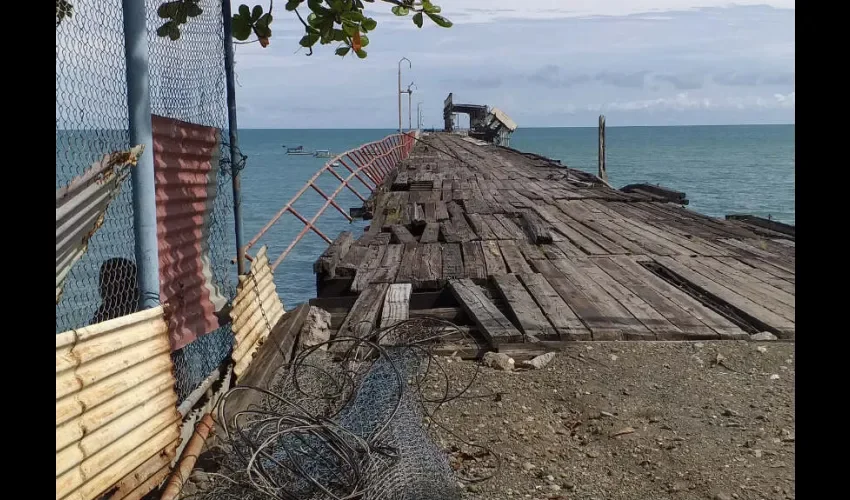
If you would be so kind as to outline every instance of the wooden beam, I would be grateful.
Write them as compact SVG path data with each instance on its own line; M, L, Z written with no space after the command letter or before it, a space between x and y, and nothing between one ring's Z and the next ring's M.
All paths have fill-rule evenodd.
M486 297L481 288L468 279L461 279L449 281L449 288L464 310L490 345L495 347L502 342L514 342L519 341L524 337L490 300Z

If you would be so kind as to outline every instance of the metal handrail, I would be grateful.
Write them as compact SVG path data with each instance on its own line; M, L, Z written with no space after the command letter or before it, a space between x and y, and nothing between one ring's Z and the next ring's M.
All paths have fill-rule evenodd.
M367 143L338 155L331 159L312 176L305 184L244 247L244 255L250 261L254 260L246 253L288 212L304 224L304 227L271 266L272 271L277 267L308 232L312 231L328 243L333 243L315 224L328 207L332 206L350 222L354 219L333 200L346 188L364 202L368 199L360 194L351 184L356 179L373 193L387 175L397 168L399 162L408 157L414 142L413 132L401 134L393 134L381 140ZM293 208L294 204L311 188L326 200L310 220ZM340 186L329 195L315 183L324 172L329 172L340 182ZM349 172L348 177L342 177L333 167L334 162L345 167Z

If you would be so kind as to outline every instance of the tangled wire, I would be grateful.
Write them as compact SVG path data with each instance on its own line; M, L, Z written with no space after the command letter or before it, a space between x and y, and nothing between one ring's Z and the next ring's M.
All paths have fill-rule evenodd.
M213 487L198 496L205 499L362 500L447 500L461 498L458 481L471 482L486 480L498 471L498 459L487 448L466 442L435 419L439 408L454 399L486 396L466 394L477 378L478 370L457 389L433 349L438 342L470 336L454 324L438 318L420 316L374 332L368 338L342 337L303 349L277 377L269 389L239 386L225 394L216 411L223 454ZM490 473L478 473L476 477L461 477L450 464L448 456L434 443L428 428L438 425L441 435L457 441L455 451L477 449L471 456ZM234 410L227 405L239 391L257 391L262 395L260 407Z

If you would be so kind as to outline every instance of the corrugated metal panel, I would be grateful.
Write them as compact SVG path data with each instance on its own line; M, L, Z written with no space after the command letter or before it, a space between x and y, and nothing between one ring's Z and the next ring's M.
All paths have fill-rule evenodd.
M153 131L160 269L160 300L171 308L169 315L172 349L180 349L198 337L219 328L220 322L216 313L225 306L227 299L214 283L210 264L209 243L210 218L217 193L217 180L220 150L220 129L202 126L162 117L152 116Z
M284 314L284 307L277 293L265 246L262 246L251 264L251 269L247 275L239 277L239 283L231 312L232 323L235 339L233 353L234 373L237 378L242 375L249 365L256 350L268 336L274 326Z
M507 115L499 109L494 107L491 112L502 124L512 132L517 129L517 124Z
M138 486L169 466L174 457L181 419L176 407L177 402L167 327L162 306L56 335L56 499L92 500L121 481L136 481Z
M84 173L56 192L56 303L60 301L65 281L72 267L86 252L90 238L102 225L107 207L119 192L123 182L129 174L129 166L135 165L143 150L143 146L138 146L128 151L111 153L104 156L102 160L95 163Z

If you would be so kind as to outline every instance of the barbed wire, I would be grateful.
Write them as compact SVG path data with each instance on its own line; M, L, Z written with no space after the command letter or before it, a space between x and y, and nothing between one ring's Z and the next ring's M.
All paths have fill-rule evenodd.
M373 332L365 338L343 336L302 349L287 367L282 368L269 388L238 386L226 393L216 408L219 444L225 451L211 487L192 496L203 500L240 499L324 500L329 499L397 500L460 499L459 480L469 483L488 479L499 471L499 460L492 450L459 437L437 418L440 407L456 399L495 396L467 394L478 378L478 369L465 381L452 380L433 349L449 336L473 343L475 339L449 321L433 317L416 317ZM490 473L468 478L453 469L445 452L437 447L432 434L437 428L457 444L451 449L476 449L476 466L489 468ZM260 405L236 409L230 404L245 391L255 392Z

